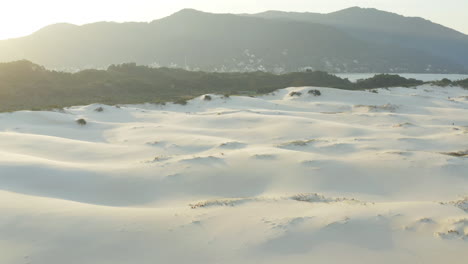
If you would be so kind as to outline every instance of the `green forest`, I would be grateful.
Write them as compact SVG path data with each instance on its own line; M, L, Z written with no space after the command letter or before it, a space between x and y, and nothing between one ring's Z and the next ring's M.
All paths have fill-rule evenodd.
M112 105L122 104L180 102L208 93L226 95L257 95L269 93L281 88L306 86L325 87L353 90L403 86L408 87L420 85L424 82L413 79L407 79L397 75L380 74L368 79L360 80L355 83L321 71L310 71L290 73L279 75L263 72L233 73L226 73L191 71L169 68L153 68L145 66L138 66L134 63L130 63L109 66L107 70L84 70L74 73L62 72L49 70L39 65L25 60L0 64L0 112L23 110L40 110L60 108L76 105L85 105L93 103L100 103ZM468 80L446 83L446 85L458 85L468 88Z

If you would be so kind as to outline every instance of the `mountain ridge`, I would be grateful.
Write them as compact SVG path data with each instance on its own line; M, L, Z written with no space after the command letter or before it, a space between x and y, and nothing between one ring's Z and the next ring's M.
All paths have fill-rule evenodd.
M429 23L433 25L450 31L453 33L467 37L468 35L462 32L441 24L421 17L413 16L406 16L391 12L381 10L374 8L352 7L328 13L302 12L291 12L276 10L268 10L264 12L257 13L251 14L246 14L247 16L262 17L270 15L277 15L284 14L302 16L314 16L319 17L334 16L363 15L376 14L383 15L389 17L395 17L402 18L408 20L417 21L425 23Z
M364 41L378 42L382 42L407 48L420 49L440 57L447 58L468 68L468 35L453 29L420 17L408 17L394 13L380 10L373 8L363 8L355 7L327 14L291 12L271 11L251 15L249 16L261 17L269 19L277 19L301 21L333 26L346 32Z
M464 72L468 69L459 62L424 49L402 46L397 43L377 42L371 41L345 29L329 24L291 19L264 18L262 13L256 15L214 14L193 9L184 9L169 16L149 22L98 22L79 26L65 23L51 25L25 37L0 41L0 61L10 61L24 59L34 61L49 68L102 68L112 64L135 62L139 64L179 67L195 70L216 71L261 71L282 72L295 71L306 68L336 72ZM351 14L354 9L342 10ZM298 13L287 13L294 16Z

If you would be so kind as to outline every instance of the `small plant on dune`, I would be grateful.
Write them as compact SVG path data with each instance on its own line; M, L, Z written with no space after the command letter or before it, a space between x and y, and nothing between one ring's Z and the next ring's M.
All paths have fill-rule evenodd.
M104 108L103 107L99 107L97 108L93 111L99 112L103 112L104 110Z
M87 121L84 119L80 119L76 120L76 123L79 125L83 126L87 124Z
M230 95L228 94L224 94L223 97L225 99L229 99L230 97Z
M403 123L402 123L394 125L392 126L395 128L403 127L414 126L414 124L407 122Z
M384 105L356 105L353 107L360 108L366 108L371 112L385 111L394 112L398 109L398 106L390 104L386 104Z
M163 160L163 158L158 156L156 156L153 160L153 162L158 162L162 160Z
M457 152L444 152L440 154L442 154L455 157L468 157L468 151L459 151Z
M212 99L213 98L209 95L205 95L203 99L203 100L207 101L211 101Z
M424 223L433 223L434 221L430 218L423 218L419 220L419 222Z
M461 200L455 201L450 203L452 204L463 210L468 213L468 196L466 197Z
M297 96L299 97L303 94L301 92L291 92L289 95L292 97Z
M374 89L370 90L368 90L372 93L374 93L378 94L378 90Z
M290 197L291 200L293 200L301 202L327 202L330 200L328 199L327 199L322 195L314 193L309 193L311 194L300 194Z
M316 89L312 90L309 90L308 93L309 94L316 96L321 96L321 92L318 90L314 90Z
M298 140L285 143L281 144L279 147L291 147L289 146L303 147L309 145L311 143L317 141L313 139L311 140Z

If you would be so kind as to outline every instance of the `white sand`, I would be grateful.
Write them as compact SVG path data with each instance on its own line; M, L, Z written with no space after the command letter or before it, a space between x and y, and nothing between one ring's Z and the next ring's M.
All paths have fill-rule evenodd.
M306 93L312 88L288 88L260 98L212 96L213 100L194 99L185 106L175 105L103 106L104 112L93 111L101 105L69 108L63 112L20 112L0 114L0 264L30 264L210 263L468 263L468 158L446 154L455 151L461 156L468 150L468 90L425 86L417 89L397 88L388 90L380 89L378 93L319 88L323 96L316 97ZM289 97L290 91L302 91L302 97ZM80 126L74 121L80 118L86 119L88 125Z

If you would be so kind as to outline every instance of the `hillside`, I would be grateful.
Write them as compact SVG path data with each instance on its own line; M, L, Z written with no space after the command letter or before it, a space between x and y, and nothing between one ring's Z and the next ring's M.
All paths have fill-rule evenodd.
M64 70L90 68L106 68L110 65L131 62L144 65L175 66L193 70L216 71L255 71L259 70L279 73L297 71L304 68L334 72L459 72L466 71L459 63L434 55L427 51L402 47L391 43L378 43L357 37L333 26L301 21L268 19L227 14L213 14L187 9L165 18L148 23L119 23L103 22L79 26L64 24L52 25L26 37L0 41L0 61L10 61L24 59L34 61L49 68Z
M462 33L419 17L407 17L392 13L370 8L364 8L354 7L351 8L327 14L272 11L252 15L252 16L285 21L300 21L331 26L348 33L361 40L381 44L394 45L416 50L421 50L433 55L450 60L463 65L468 69L468 36Z

